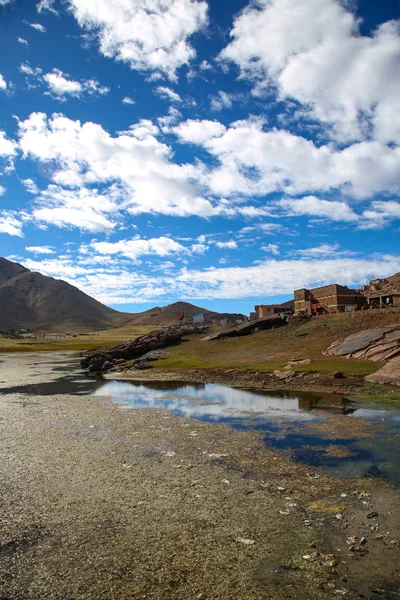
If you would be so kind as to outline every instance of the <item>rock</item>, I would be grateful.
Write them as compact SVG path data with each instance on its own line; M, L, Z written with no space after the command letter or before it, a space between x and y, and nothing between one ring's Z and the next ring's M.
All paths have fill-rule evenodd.
M386 335L398 330L400 331L400 324L395 324L391 326L380 328L367 330L351 335L346 338L340 343L335 342L324 352L327 354L333 354L339 356L345 356L349 357L354 354L370 346L378 341L382 340ZM395 341L392 338L391 341Z
M252 334L259 330L272 329L275 327L279 327L287 324L288 320L286 316L275 315L273 316L251 321L232 328L227 329L212 335L206 337L201 341L213 341L229 337L234 337Z
M289 379L295 375L295 372L290 370L286 371L282 371L276 370L275 369L274 374L278 379L283 380Z
M150 333L124 343L118 344L103 352L84 357L81 361L82 368L87 369L91 372L104 372L104 366L109 362L113 365L116 360L121 361L122 358L124 361L142 357L152 352L152 356L147 356L147 360L155 360L161 356L157 355L153 352L180 341L186 335L196 334L205 332L208 328L207 326L172 326L150 332Z
M307 358L308 359L295 359L289 362L287 366L293 366L300 365L309 364L311 363L311 359Z
M332 378L335 379L343 379L345 377L343 372L337 371L336 371L332 373Z
M106 363L111 363L111 357L107 354L103 354L105 355L96 355L92 356L90 361L87 366L90 373L103 372L103 368ZM81 363L82 365L82 360Z
M390 326L368 330L355 334L349 336L343 340L338 340L329 346L323 354L341 356L345 358L354 358L382 362L388 360L389 362L377 372L367 376L366 380L372 383L396 385L400 385L400 324L394 324Z
M145 370L150 369L153 367L146 361L142 361L140 360L134 363L136 364L133 365L133 369L140 370Z
M380 384L388 384L393 385L400 386L400 356L396 358L393 358L379 370L373 374L369 375L365 378L368 382Z

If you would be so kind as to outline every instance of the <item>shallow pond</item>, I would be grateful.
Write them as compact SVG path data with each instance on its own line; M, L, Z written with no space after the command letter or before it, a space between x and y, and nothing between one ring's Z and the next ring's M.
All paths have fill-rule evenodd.
M323 468L328 473L342 477L359 476L383 477L400 485L400 408L392 405L367 402L326 393L244 390L216 384L191 384L172 382L144 382L114 381L89 378L81 371L77 359L61 353L56 356L20 355L9 355L0 361L0 394L22 394L26 396L39 396L69 394L108 398L127 409L152 408L167 410L178 417L199 419L208 422L225 423L235 428L262 431L267 446L285 452L295 460ZM30 374L28 378L22 374L28 370Z
M260 430L265 432L265 442L267 446L285 451L295 460L319 467L332 474L345 477L362 476L381 477L400 484L400 408L393 406L367 403L329 393L244 390L216 384L197 384L149 382L108 381L91 393L95 396L104 396L126 408L134 409L151 407L170 411L177 416L227 424L235 428Z

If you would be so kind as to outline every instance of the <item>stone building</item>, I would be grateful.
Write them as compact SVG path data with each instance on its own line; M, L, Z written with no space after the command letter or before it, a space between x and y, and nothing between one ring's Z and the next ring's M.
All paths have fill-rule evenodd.
M364 286L359 290L366 298L369 306L378 308L391 307L400 307L400 275L399 273L386 279L377 279L370 281L369 285Z
M266 305L264 304L255 306L255 311L250 313L250 320L269 317L275 314L286 313L293 313L294 307L294 302L295 301L291 300L280 304L276 304Z
M303 288L295 291L294 296L295 313L310 314L334 313L357 310L366 305L366 300L362 294L355 290L338 284L331 284L326 286L310 289Z

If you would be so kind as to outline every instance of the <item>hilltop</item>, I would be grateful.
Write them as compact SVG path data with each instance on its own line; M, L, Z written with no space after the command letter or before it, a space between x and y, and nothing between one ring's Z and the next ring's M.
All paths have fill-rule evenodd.
M229 322L246 318L243 314L235 313L222 313L214 312L187 302L179 301L163 307L156 307L140 313L132 314L129 324L136 325L154 325L154 326L170 324L175 324L180 316L184 314L185 320L192 320L194 314L203 313L205 323L210 323L216 319L220 321L225 320Z

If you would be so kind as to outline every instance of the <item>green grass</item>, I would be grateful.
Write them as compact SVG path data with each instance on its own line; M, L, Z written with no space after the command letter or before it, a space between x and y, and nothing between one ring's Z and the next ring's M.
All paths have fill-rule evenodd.
M325 357L321 354L332 342L353 332L367 328L363 319L351 318L344 315L325 319L321 318L305 321L291 321L288 326L235 338L228 338L212 342L202 341L203 335L189 337L187 341L168 349L168 355L154 364L154 368L168 370L205 369L209 368L222 369L234 368L239 371L269 372L283 369L291 360L311 358L311 364L294 366L294 370L324 374L330 374L336 371L341 371L347 376L363 376L373 373L381 366L371 361L362 361L330 356Z
M330 374L336 371L340 371L344 373L345 376L365 376L377 371L382 365L371 361L351 359L345 359L338 357L327 357L313 360L308 364L300 365L293 367L294 371L308 372L324 374Z
M95 347L94 344L72 343L68 344L62 343L45 343L41 342L39 343L7 345L0 345L0 353L22 352L42 352L69 351L80 351L91 350Z
M28 338L17 340L0 337L0 353L13 352L36 352L67 351L90 351L94 349L100 348L104 349L111 346L140 336L154 329L152 326L138 326L122 327L113 329L89 333L88 335L75 337L63 337L60 335L47 335L43 338Z
M364 376L375 372L382 365L372 362L321 355L323 351L334 341L349 334L375 326L380 326L396 320L394 315L375 315L373 324L370 315L360 313L350 317L344 314L325 318L321 317L305 321L291 321L287 326L246 336L215 341L202 341L204 334L190 336L181 343L168 348L167 356L152 364L158 370L233 369L240 371L270 372L283 369L291 360L310 358L310 364L293 366L294 370L328 375L336 371L341 371L347 376ZM95 332L87 336L72 338L46 338L42 340L16 340L0 339L0 352L48 351L67 350L89 352L95 349L104 349L112 345L135 338L152 330L154 326L130 326ZM221 327L214 327L210 333L220 331ZM378 317L382 322L377 322Z
M385 388L377 386L369 386L366 388L362 388L362 390L354 396L355 399L364 401L372 404L375 403L385 403L400 406L400 389Z

